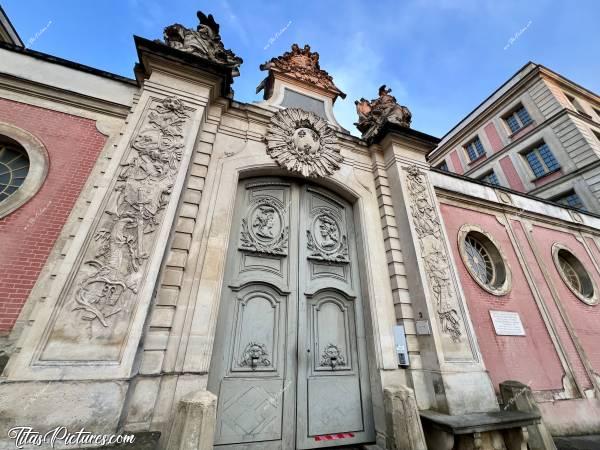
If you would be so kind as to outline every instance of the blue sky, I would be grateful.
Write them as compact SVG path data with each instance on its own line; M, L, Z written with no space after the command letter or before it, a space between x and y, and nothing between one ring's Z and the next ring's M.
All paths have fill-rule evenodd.
M150 39L161 38L164 26L178 22L190 27L196 26L196 9L212 13L221 25L221 32L225 45L244 59L240 76L234 83L236 100L246 102L260 100L254 89L266 74L257 67L267 60L284 52L295 42L302 46L307 43L320 54L321 67L330 72L338 86L349 95L346 100L338 99L334 110L341 124L356 134L354 100L361 97L375 98L378 86L384 83L393 88L393 94L413 111L413 128L440 137L529 60L543 64L595 92L600 92L600 2L593 0L566 1L460 0L333 1L327 0L282 1L214 0L210 2L139 0L85 2L70 0L58 2L44 1L4 0L2 5L26 45L30 48L132 78L136 56L132 35L136 34Z

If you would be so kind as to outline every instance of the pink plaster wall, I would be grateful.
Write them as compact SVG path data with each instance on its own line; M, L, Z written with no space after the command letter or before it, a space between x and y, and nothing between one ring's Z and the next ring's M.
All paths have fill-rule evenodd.
M452 165L454 169L455 173L462 174L463 174L464 170L459 157L456 149L450 153L450 158L452 162Z
M499 163L509 183L509 186L513 189L521 192L525 192L525 188L511 160L510 156L507 155L500 159Z
M492 148L493 152L496 152L502 149L504 146L493 122L489 122L484 128L485 133Z

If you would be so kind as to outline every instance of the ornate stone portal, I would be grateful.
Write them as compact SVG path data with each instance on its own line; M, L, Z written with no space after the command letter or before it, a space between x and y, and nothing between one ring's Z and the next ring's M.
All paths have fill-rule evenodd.
M225 49L218 31L220 27L211 14L207 16L199 10L197 16L200 22L196 30L189 29L182 25L176 23L165 28L163 33L164 43L170 47L202 57L218 64L232 69L232 76L239 76L239 67L243 62L242 58L238 57L230 49Z
M410 110L405 106L398 104L396 98L390 94L392 90L386 88L386 85L382 85L379 89L379 98L369 101L364 98L355 101L356 108L359 118L355 124L361 133L364 139L369 140L379 133L383 126L387 122L399 125L405 127L410 127L412 118Z
M298 173L306 177L322 177L333 174L339 168L343 160L340 151L335 133L325 120L313 113L295 108L289 108L278 112L272 117L266 138L267 144L267 153L282 167L292 172Z

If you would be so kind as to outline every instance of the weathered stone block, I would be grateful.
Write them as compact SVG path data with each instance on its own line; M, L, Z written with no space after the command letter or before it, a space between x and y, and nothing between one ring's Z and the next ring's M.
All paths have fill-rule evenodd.
M427 450L425 439L414 394L413 390L405 386L389 386L384 389L384 403L386 414L386 420L388 437L389 441L387 445L389 449L402 450Z
M208 450L213 448L214 435L216 420L216 414L217 398L214 394L203 390L191 394L180 400L168 443L167 450Z
M517 381L505 381L500 384L500 392L506 410L541 413L535 401L530 387ZM529 438L528 443L530 450L556 450L555 444L549 432L546 428L543 421L536 425L532 425L527 427Z

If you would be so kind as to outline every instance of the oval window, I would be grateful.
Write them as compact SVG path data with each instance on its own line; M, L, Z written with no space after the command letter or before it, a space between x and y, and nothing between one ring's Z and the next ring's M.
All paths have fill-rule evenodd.
M462 227L459 236L459 247L461 255L469 273L480 286L485 290L495 295L504 295L510 290L510 272L503 256L498 247L489 235L479 228L474 226L467 225Z
M598 302L595 285L588 272L578 258L567 248L558 244L554 244L553 249L553 256L556 267L564 282L575 295L583 302L590 305L594 305Z

